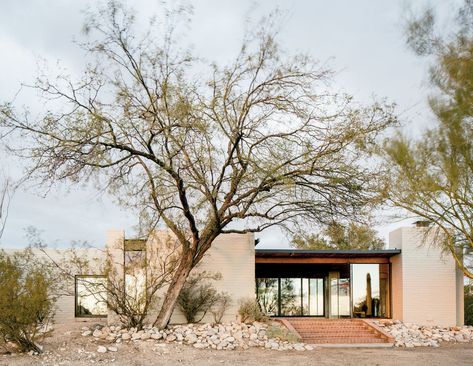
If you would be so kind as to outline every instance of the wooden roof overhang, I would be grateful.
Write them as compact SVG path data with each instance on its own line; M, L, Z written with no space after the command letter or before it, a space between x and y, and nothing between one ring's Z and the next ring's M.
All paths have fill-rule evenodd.
M293 264L297 263L314 264L337 264L364 263L368 264L385 263L390 263L390 257L401 253L401 249L373 250L319 250L263 249L255 249L255 263L280 263Z

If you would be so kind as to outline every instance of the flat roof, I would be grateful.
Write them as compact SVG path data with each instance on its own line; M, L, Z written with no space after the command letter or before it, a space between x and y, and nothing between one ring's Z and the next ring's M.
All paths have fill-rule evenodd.
M267 257L302 257L325 258L341 258L372 257L383 257L388 258L401 253L401 249L364 250L339 250L335 249L323 250L314 250L292 249L255 249L255 256L260 258Z

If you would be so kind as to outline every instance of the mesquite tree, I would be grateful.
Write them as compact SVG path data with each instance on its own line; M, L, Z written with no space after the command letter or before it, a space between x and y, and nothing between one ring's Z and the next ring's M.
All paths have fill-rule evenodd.
M79 81L62 75L54 79L39 77L35 86L45 98L54 101L50 109L39 119L31 119L27 113L19 113L10 103L1 107L0 125L7 130L14 130L26 137L16 151L31 160L31 175L50 182L63 181L79 182L94 176L116 196L121 203L138 209L144 222L154 225L161 223L170 229L182 246L180 259L155 324L162 327L167 325L180 291L193 267L201 260L219 234L259 232L273 225L289 226L306 220L316 224L361 214L374 197L377 170L366 163L365 146L394 121L391 106L373 105L365 108L355 104L350 96L333 94L328 85L332 73L305 55L290 56L281 50L273 35L271 19L262 22L252 36L246 37L238 54L228 65L207 64L182 49L174 36L175 26L164 32L156 31L153 24L143 38L134 31L134 16L118 3L111 3L108 8L89 17L86 28L90 39L84 46L89 55L95 56L95 62L89 65ZM14 140L9 147L15 152Z
M425 232L429 235L434 234L435 242L452 255L466 277L473 278L473 266L471 260L473 249L473 81L473 1L465 0L459 9L450 33L440 32L435 11L431 9L409 22L407 42L417 55L430 57L433 62L430 71L430 80L433 92L429 100L434 122L433 126L424 132L420 138L412 139L401 134L387 141L382 153L392 174L386 176L388 199L394 206L403 209L417 217L434 224Z

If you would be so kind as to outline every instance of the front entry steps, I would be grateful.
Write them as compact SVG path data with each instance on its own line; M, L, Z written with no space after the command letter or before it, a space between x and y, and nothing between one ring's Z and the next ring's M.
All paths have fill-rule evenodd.
M339 346L344 347L392 347L394 343L394 338L368 320L362 319L333 319L300 317L292 317L290 318L279 318L280 321L290 330L300 337L302 342L315 345L329 347Z

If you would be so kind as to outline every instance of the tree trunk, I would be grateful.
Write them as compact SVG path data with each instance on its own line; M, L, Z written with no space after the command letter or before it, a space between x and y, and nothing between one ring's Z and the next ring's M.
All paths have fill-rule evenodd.
M161 329L165 328L168 324L170 320L172 314L178 297L192 268L192 256L190 253L183 257L172 279L165 296L162 306L158 315L153 325Z

